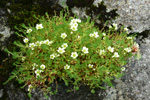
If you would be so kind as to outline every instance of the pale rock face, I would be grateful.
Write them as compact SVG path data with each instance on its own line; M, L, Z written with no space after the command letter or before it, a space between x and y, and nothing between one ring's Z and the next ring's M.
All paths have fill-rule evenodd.
M58 3L64 8L68 7L67 6L66 2L68 1L66 0L58 0L60 1Z
M99 6L97 5L103 1L101 0L96 0L93 2L93 6L94 4L97 8Z
M0 36L0 41L4 41L5 38L10 36L11 35L10 30L10 28L6 26L7 17L5 15L6 11L5 13L4 9L0 8L0 32L1 38Z
M119 16L115 21L115 23L120 24L120 23L126 26L130 26L131 25L133 29L132 33L133 32L139 32L139 33L144 31L146 30L150 30L150 9L149 11L150 7L150 0L103 0L107 7L108 11L115 9L117 9L117 14L118 12Z
M0 49L1 50L3 50L4 49L3 44L5 44L5 39L10 37L12 33L13 35L13 32L9 29L11 28L7 26L7 18L6 13L4 9L0 8L0 46L2 46Z
M88 8L77 8L76 6L72 8L72 11L75 15L76 13L78 17L79 15L79 18L87 18L89 16L87 15L86 14L86 9Z

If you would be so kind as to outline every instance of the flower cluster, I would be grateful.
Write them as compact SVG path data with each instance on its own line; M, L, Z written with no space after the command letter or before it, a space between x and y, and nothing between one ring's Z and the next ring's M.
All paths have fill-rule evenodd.
M65 70L70 68L70 67L67 63L64 67Z
M133 50L129 47L130 48L124 48L125 51L129 53L130 52Z
M46 66L44 64L40 65L40 69L36 67L38 67L38 65L34 63L33 66L33 70L34 70L36 66L35 75L36 73L36 77L41 75L39 74L44 71L42 70L44 70Z
M38 41L34 43L29 43L29 47L33 50L34 50L34 47L39 47L43 44L50 46L53 42L54 41L50 41L47 39L43 41Z
M69 28L73 31L77 31L78 29L77 30L78 24L79 23L81 23L81 20L79 19L72 19L70 23L71 28Z
M105 55L106 51L104 50L100 50L99 53L99 55Z
M89 36L92 37L98 38L99 37L98 32L93 32L95 33L90 33Z
M49 45L50 46L53 42L54 41L50 41L47 39L43 41L38 41L34 43L29 43L29 47L33 50L34 50L34 47L39 46L41 46L43 44ZM41 24L36 24L36 29L38 29L36 30L43 29L43 25ZM25 38L23 39L24 43L28 43L29 41L29 39L27 38ZM29 29L25 32L30 33L32 32L32 31L31 27L30 29Z
M53 59L60 56L59 54L55 53L54 53L50 55L50 59Z

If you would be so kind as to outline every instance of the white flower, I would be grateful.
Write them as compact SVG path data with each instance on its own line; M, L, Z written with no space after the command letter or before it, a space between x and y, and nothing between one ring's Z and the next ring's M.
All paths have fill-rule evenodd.
M43 28L42 24L36 24L36 29L39 30L37 29L42 29Z
M32 50L34 50L35 44L34 43L30 43L29 46Z
M72 52L71 55L72 58L76 58L78 56L77 52Z
M38 41L34 44L37 46L41 46L41 42Z
M67 34L65 33L61 33L61 36L64 40L67 36Z
M45 69L45 65L43 63L40 67L41 69Z
M128 39L134 39L131 37L125 37Z
M70 68L70 67L67 63L64 67L65 70Z
M32 31L32 29L28 29L27 32L27 33L31 33Z
M60 48L60 46L57 51L61 54L63 54L65 52L64 48Z
M53 42L54 41L49 41L48 45L51 45Z
M45 44L44 41L40 41L40 44Z
M104 50L100 50L99 55L104 55L106 51Z
M32 91L31 90L33 86L32 85L28 85L28 91Z
M75 18L76 22L81 23L81 20L80 19L76 19Z
M32 64L33 67L37 67L38 65L35 63Z
M116 31L118 29L117 24L114 23L112 24L114 27Z
M124 31L128 32L128 28L124 28Z
M78 27L78 24L76 23L72 24L76 27Z
M26 37L23 41L25 42L23 43L28 43L29 39L27 38Z
M104 37L105 35L106 37L106 33L102 33Z
M33 66L32 70L36 69L35 68L35 67L39 66L35 63L33 63L32 66Z
M80 38L79 34L77 38Z
M94 32L93 34L95 38L98 38L99 37L98 32Z
M70 33L73 34L73 32Z
M108 71L105 73L109 74L111 72Z
M139 50L139 44L135 42L134 43L132 48L133 50L133 52L138 52Z
M93 68L93 65L91 64L88 65L89 68Z
M139 44L135 42L134 41L134 45L138 50L139 48Z
M90 33L89 37L90 35L90 37L94 37L94 34Z
M49 45L49 40L48 39L44 41L44 44Z
M109 26L110 30L112 27L110 24Z
M71 22L72 23L76 23L78 21L76 19L72 19Z
M32 85L28 85L29 88L32 88Z
M22 61L25 61L26 57L22 57Z
M130 48L124 48L125 51L129 53L129 51L130 53L132 49Z
M70 29L72 29L72 31L77 31L78 30L76 26L73 25L73 27L72 25Z
M118 58L119 56L117 52L116 51L112 57L113 58L114 57Z
M63 43L62 47L64 48L64 49L68 47L68 44L67 43Z
M55 57L54 53L53 55L52 53L50 56L50 59L54 59Z
M78 23L74 23L72 22L71 21L70 26L73 26L78 27Z
M108 49L110 52L114 52L114 47L113 49L110 45L108 48Z
M41 74L40 73L43 71L38 69L35 71L35 73L37 76Z
M88 50L88 48L84 47L83 46L82 52L86 54L89 53Z
M124 71L125 71L125 67L122 67L121 70Z

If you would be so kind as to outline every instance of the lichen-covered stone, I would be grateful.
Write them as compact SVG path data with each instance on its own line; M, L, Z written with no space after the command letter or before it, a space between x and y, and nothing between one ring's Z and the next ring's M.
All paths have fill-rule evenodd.
M117 9L117 13L119 14L119 17L114 21L118 24L122 24L126 26L126 27L131 26L132 26L133 29L132 32L139 32L139 33L144 31L146 30L150 30L150 0L103 0L107 7L108 11L115 9Z

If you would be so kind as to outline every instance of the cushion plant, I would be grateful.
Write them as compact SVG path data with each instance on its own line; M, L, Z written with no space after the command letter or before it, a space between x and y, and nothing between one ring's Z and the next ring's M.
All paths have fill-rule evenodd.
M16 60L15 64L16 66L16 70L12 72L12 75L9 80L12 78L16 78L20 83L24 83L24 86L28 86L29 93L31 93L32 89L36 88L40 88L45 94L49 93L53 94L51 90L50 84L55 83L60 79L64 81L66 85L72 84L75 90L78 90L80 85L84 84L89 86L91 88L91 92L94 93L94 88L105 88L101 86L104 83L112 87L112 79L121 77L123 75L122 71L124 71L126 67L122 67L127 63L127 59L138 54L134 52L139 52L138 46L134 41L135 36L128 37L128 32L127 28L123 28L119 31L117 24L112 24L107 31L102 29L100 30L95 26L93 21L90 22L90 17L86 21L82 21L77 17L69 17L69 13L64 15L61 11L60 16L56 16L56 15L51 18L46 13L46 17L42 17L36 25L36 26L28 26L23 25L23 29L19 30L25 34L19 36L23 37L23 43L17 41L15 44L20 47L20 51L11 53Z

